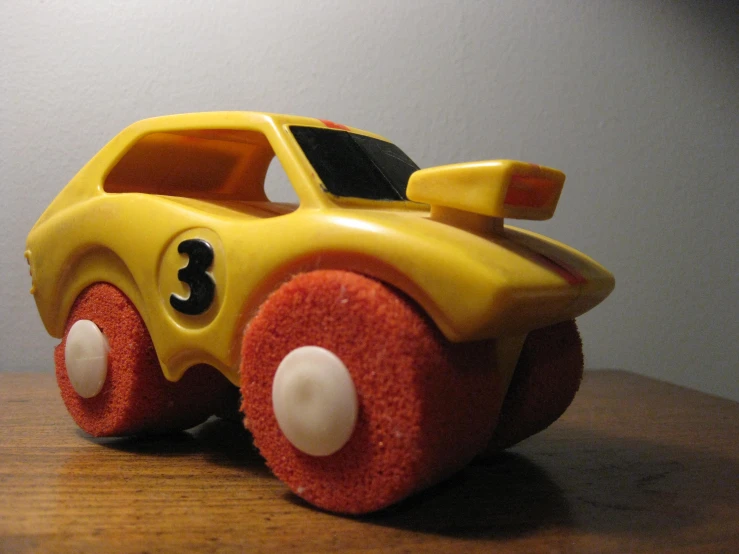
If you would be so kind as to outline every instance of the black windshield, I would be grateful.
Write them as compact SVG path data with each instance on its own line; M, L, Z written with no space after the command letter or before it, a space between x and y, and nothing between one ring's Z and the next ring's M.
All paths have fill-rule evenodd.
M412 160L395 145L381 140L341 130L310 127L292 126L291 130L296 140L328 191L335 196L360 198L372 200L407 200L406 191L408 180L411 174L420 168Z

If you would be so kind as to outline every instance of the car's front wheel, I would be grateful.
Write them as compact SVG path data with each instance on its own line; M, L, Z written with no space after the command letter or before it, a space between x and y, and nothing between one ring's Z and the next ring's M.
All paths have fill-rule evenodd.
M439 480L462 467L482 449L490 437L501 398L500 381L494 370L494 343L451 345L420 309L400 292L378 281L351 272L322 270L299 275L272 294L246 329L242 348L241 387L246 424L271 469L294 493L320 508L345 513L363 513L381 509Z
M196 366L187 371L181 380L175 383L168 381L163 375L151 338L141 317L132 302L118 288L106 283L96 283L86 288L75 301L69 315L63 340L55 350L56 377L64 403L75 421L84 431L95 436L117 436L187 429L200 423L220 408L228 398L234 398L233 387L219 372L208 366Z
M559 418L571 404L579 388L583 373L583 355L581 339L574 319L531 331L525 342L499 415L498 423L490 442L483 455L488 456L510 447L545 429Z

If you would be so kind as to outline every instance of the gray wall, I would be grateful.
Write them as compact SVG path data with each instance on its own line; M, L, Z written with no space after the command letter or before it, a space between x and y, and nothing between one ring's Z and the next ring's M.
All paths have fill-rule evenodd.
M737 11L734 3L650 1L468 2L370 1L252 2L46 0L2 3L0 12L0 127L3 191L1 226L0 369L8 371L50 371L52 345L35 314L23 254L25 234L52 198L105 141L136 119L159 114L219 109L247 109L313 115L373 130L393 139L423 166L490 158L517 158L562 168L569 176L555 220L526 225L591 254L617 275L617 289L608 301L580 320L589 368L623 368L739 400L737 361L737 185L739 180Z

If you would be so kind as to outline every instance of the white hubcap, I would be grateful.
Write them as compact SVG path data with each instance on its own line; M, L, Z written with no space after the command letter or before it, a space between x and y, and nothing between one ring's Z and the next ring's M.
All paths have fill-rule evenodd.
M65 348L65 363L68 375L73 388L82 398L92 398L100 392L106 379L109 347L107 339L94 322L87 320L79 320L73 324L68 333Z
M289 441L298 449L312 456L327 456L338 451L347 443L353 432L357 420L358 400L354 383L344 363L331 351L315 346L304 346L291 351L281 362L274 377L272 392L273 409L280 429Z

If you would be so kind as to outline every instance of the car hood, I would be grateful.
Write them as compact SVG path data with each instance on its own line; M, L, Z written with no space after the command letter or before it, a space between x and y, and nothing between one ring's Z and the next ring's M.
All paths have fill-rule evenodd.
M333 233L337 226L344 228L338 234L353 234L359 230L366 236L365 245L376 250L375 255L397 268L415 284L418 292L410 292L435 319L447 336L455 340L470 340L523 332L579 316L599 304L614 288L614 277L602 266L586 255L562 243L535 233L503 224L502 220L476 220L473 214L465 214L460 222L452 218L441 220L429 211L416 211L372 209L339 210L331 217Z

